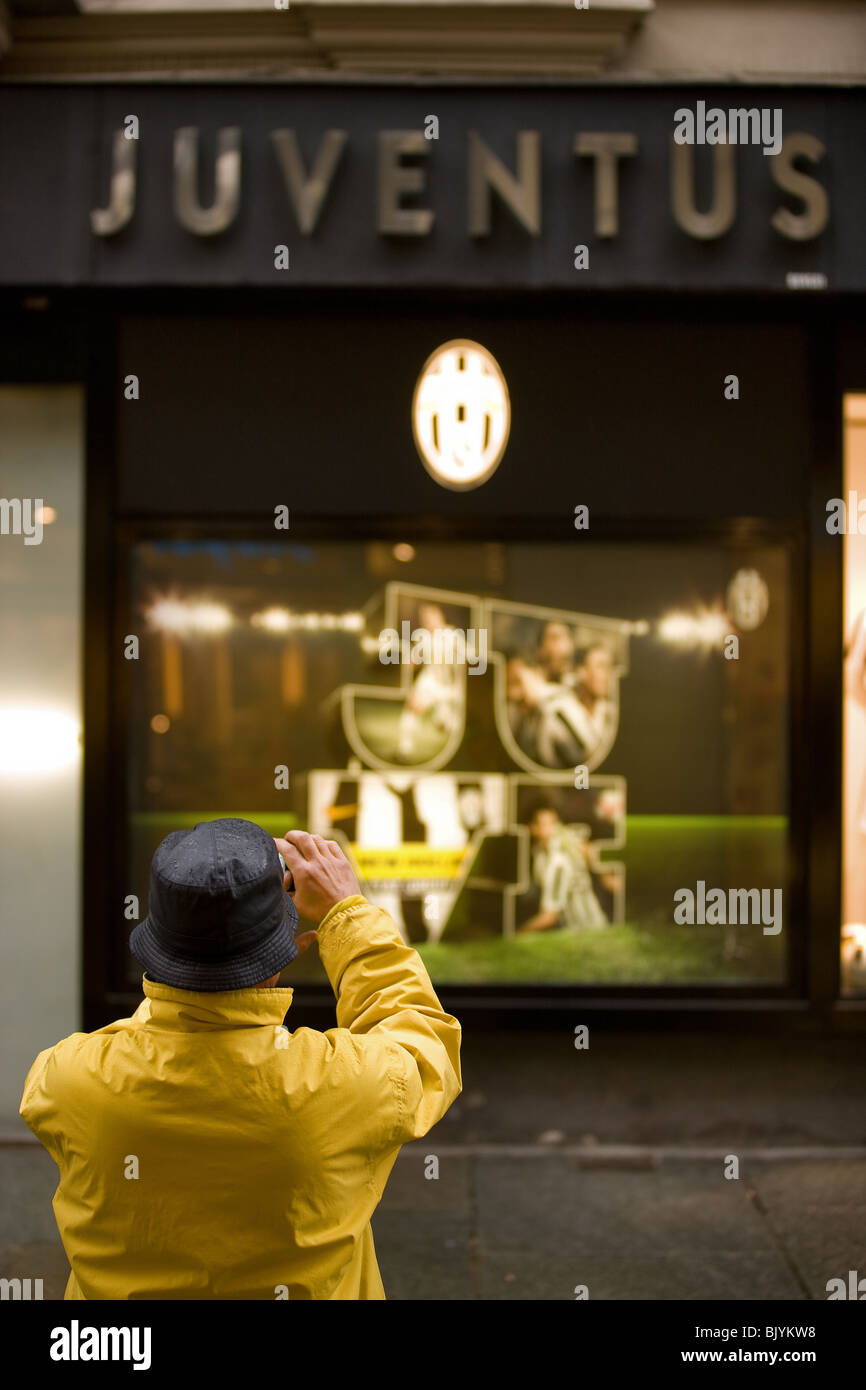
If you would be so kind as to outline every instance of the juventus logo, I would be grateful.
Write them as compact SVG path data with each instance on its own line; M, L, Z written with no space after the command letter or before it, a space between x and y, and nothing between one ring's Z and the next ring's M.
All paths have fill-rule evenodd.
M504 375L492 355L480 344L467 340L453 340L439 347L425 363L417 383L412 408L413 432L417 449L426 469L438 483L453 490L466 490L480 486L494 473L504 453L510 429L510 403Z

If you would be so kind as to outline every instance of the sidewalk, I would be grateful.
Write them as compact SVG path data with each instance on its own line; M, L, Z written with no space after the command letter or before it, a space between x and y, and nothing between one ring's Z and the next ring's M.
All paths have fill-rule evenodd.
M589 1168L579 1159L554 1153L538 1158L448 1156L440 1159L440 1181L425 1180L422 1154L403 1153L373 1225L382 1276L389 1299L574 1299L577 1285L585 1285L591 1299L711 1299L738 1300L825 1299L827 1279L846 1276L852 1267L866 1272L866 1166L860 1158L740 1162L740 1180L725 1180L723 1160L664 1158L658 1165L599 1155Z
M866 1108L862 1043L855 1038L820 1043L805 1039L593 1035L590 1052L576 1052L566 1036L515 1032L466 1038L463 1094L434 1134L402 1151L372 1226L386 1293L390 1299L574 1299L576 1286L585 1285L591 1299L826 1300L828 1279L866 1273ZM61 1297L68 1267L53 1224L54 1164L36 1145L0 1145L0 1277L28 1272L45 1280L45 1297ZM739 1179L724 1178L727 1155L739 1158Z

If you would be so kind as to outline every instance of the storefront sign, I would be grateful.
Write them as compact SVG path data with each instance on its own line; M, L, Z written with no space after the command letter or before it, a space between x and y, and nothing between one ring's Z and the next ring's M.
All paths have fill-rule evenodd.
M866 260L861 251L866 204L857 143L866 100L861 92L742 89L686 93L681 89L311 87L25 87L0 89L0 284L243 285L486 284L584 289L629 286L859 289L866 287ZM776 144L681 140L682 110L705 102L742 116L772 110Z

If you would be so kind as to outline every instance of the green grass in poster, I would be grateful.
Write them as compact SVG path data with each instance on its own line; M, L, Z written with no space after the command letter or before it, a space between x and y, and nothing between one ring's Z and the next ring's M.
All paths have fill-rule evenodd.
M699 878L709 887L786 887L786 821L783 817L630 816L625 848L604 856L626 865L626 923L574 935L557 931L528 937L420 945L420 952L436 984L457 983L502 984L682 985L781 984L785 977L786 927L776 936L764 935L761 925L743 925L730 932L714 926L677 926L673 921L673 893L681 887L694 889ZM169 831L194 825L198 821L237 815L255 822L272 834L281 834L297 820L292 815L230 810L214 810L167 814L138 814L131 819L136 877L146 893L147 873L154 848ZM322 980L324 975L314 949L287 971L284 983Z

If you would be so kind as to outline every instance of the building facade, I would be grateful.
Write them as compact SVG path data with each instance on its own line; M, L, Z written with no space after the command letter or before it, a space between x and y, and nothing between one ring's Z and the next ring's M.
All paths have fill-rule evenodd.
M299 4L252 7L40 3L4 8L0 95L4 631L4 878L8 892L4 1106L10 1112L50 1011L56 1036L126 1013L138 994L125 937L145 908L150 854L169 829L224 814L312 827L343 839L365 882L423 952L444 998L466 1017L649 1016L687 1027L697 1012L734 1026L858 1030L866 1016L866 904L860 909L863 642L858 481L865 466L864 37L859 4ZM411 654L413 631L464 642L459 661ZM308 956L302 1006L320 1022L331 995Z

